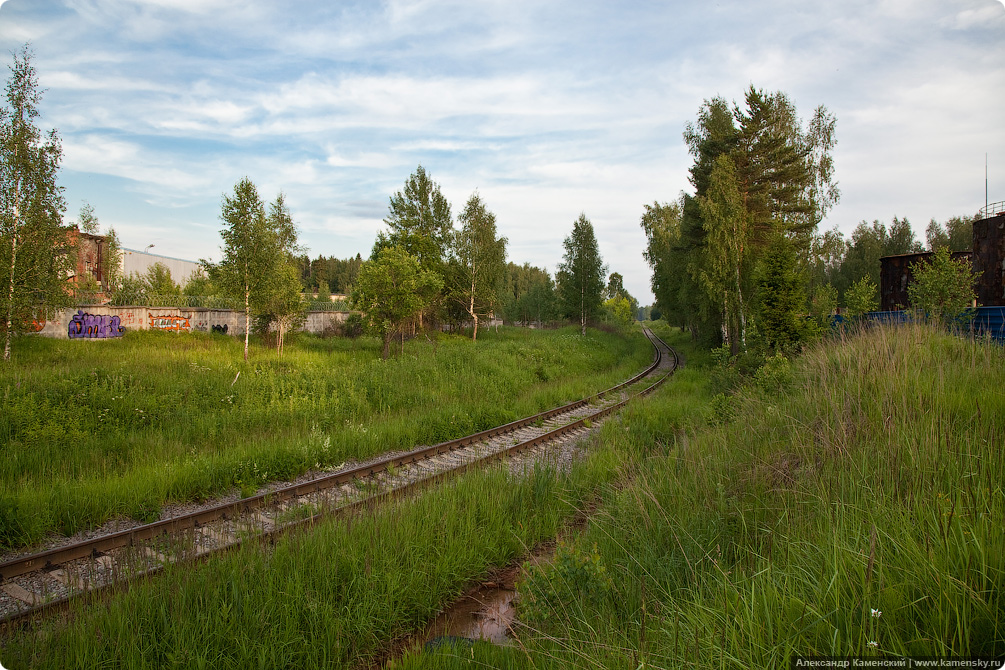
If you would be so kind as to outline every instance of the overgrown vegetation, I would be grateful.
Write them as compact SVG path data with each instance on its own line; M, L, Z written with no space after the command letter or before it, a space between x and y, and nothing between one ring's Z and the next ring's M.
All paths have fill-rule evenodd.
M331 467L388 450L430 444L500 424L587 395L629 377L649 362L652 349L640 333L625 337L594 331L582 339L570 329L543 332L509 328L482 334L480 347L451 336L433 336L405 342L404 355L395 361L380 361L380 343L372 339L320 339L301 334L282 359L263 351L248 366L239 362L242 342L223 336L142 331L97 344L34 338L18 341L18 365L0 372L0 438L5 454L0 464L0 545L30 544L52 530L71 533L121 514L147 521L155 519L164 502L202 499L237 486L250 492L268 480L289 477L311 468Z
M894 329L873 329L842 341L813 348L792 365L792 386L751 385L735 397L735 418L710 429L681 414L677 384L627 411L621 421L604 426L602 441L630 458L588 527L545 574L535 573L520 591L528 605L518 647L506 649L483 645L411 657L404 667L608 667L787 668L795 655L1000 656L1005 652L1005 526L1005 495L1000 483L1005 473L1005 396L1005 357L999 344L954 338L928 326L913 325Z
M451 646L410 654L393 666L414 667L787 667L795 654L991 655L1005 652L1001 593L1005 593L1004 458L998 447L1005 438L1005 367L1000 346L954 338L921 325L893 330L877 329L811 350L795 362L770 362L734 398L735 419L708 426L710 355L689 347L683 334L672 335L689 362L662 390L606 423L585 459L563 475L542 467L525 477L509 478L499 470L477 474L367 517L323 523L311 533L280 540L273 551L249 548L139 584L109 602L78 608L73 617L24 631L3 648L4 662L15 667L93 667L113 662L133 667L368 666L494 565L501 565L541 538L551 537L576 510L596 509L583 533L567 535L550 566L532 571L522 586L520 643L511 647Z
M170 568L156 579L133 584L127 592L106 603L75 607L71 617L25 632L2 648L3 664L13 668L70 668L119 667L142 668L302 668L365 667L387 653L390 643L409 634L462 592L467 582L485 575L490 567L507 563L536 543L557 533L563 521L583 505L590 488L585 483L604 477L605 465L597 460L592 471L563 474L542 466L521 477L508 476L504 468L474 473L410 500L357 517L323 522L307 532L279 539L274 549L253 545L198 566Z

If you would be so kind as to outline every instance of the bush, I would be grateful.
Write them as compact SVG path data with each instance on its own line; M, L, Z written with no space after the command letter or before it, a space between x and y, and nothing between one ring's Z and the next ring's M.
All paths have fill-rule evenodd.
M596 545L587 553L576 547L560 543L556 551L553 562L549 565L536 565L531 568L525 580L518 586L520 619L526 624L543 626L560 620L568 620L571 608L578 602L594 608L607 599L613 587L613 582L607 571Z
M339 325L339 333L344 337L352 339L358 338L364 333L366 324L362 315L358 313L352 313Z
M867 275L855 282L848 290L845 295L846 313L849 318L854 320L869 312L876 311L879 305L878 290L876 286Z
M754 382L756 386L769 395L775 395L783 392L791 387L793 380L793 376L789 360L779 352L767 359L754 375Z
M974 286L976 275L973 271L969 262L965 259L953 260L947 247L939 247L935 252L930 262L916 262L912 267L915 282L908 286L908 294L912 305L928 314L930 318L946 323L955 320L969 308L975 299Z

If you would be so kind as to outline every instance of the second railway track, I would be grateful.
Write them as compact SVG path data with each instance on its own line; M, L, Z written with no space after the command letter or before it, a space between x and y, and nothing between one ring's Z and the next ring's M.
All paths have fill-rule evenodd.
M677 354L649 330L645 331L656 349L652 366L630 380L588 398L479 433L397 455L240 500L11 559L0 564L0 624L7 625L63 607L74 598L120 586L137 577L153 574L170 564L198 560L249 541L261 541L329 515L348 511L443 479L488 462L521 453L547 449L549 444L589 430L590 425L626 404L633 397L650 392L678 368Z

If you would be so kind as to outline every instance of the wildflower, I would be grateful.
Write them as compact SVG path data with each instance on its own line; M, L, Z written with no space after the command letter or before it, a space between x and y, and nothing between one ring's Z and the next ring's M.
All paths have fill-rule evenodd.
M874 618L880 618L882 614L882 612L877 609L871 609L871 616Z
M874 641L870 641L867 643L869 647L876 648L878 648L878 642Z

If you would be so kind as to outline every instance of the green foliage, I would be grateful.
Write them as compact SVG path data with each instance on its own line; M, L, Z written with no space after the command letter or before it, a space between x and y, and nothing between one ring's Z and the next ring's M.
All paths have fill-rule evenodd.
M518 585L519 599L519 614L521 622L542 631L557 620L567 620L576 613L581 613L583 606L595 608L601 606L612 591L613 582L595 544L589 553L574 545L570 545L560 542L551 562L532 566L522 583Z
M939 246L930 261L918 261L912 267L914 280L908 287L908 296L913 306L929 315L929 317L947 324L959 317L965 310L971 306L976 297L974 289L976 277L968 259L953 259L947 246Z
M553 280L546 270L532 266L528 262L521 265L509 262L506 267L500 290L500 305L501 315L507 322L525 324L535 323L542 325L558 320L560 314L559 307Z
M694 334L702 311L699 305L703 294L694 284L693 277L686 271L689 254L682 227L683 200L668 204L655 202L651 205L647 204L640 223L647 237L647 246L643 256L652 269L651 287L656 299L655 312L666 318L668 322L683 328L688 327Z
M147 295L171 295L178 296L182 294L181 288L172 278L170 269L162 263L158 262L148 268L142 277L145 287Z
M451 264L453 271L448 273L450 280L450 295L464 310L473 322L472 340L477 338L479 317L489 315L497 306L499 295L499 286L506 268L506 237L497 237L495 215L486 208L479 195L475 193L469 199L459 218L462 228L455 235L452 250Z
M940 247L947 247L950 252L973 251L973 223L980 218L979 214L974 216L954 216L947 220L944 225L932 218L926 230L927 249L933 251Z
M606 268L601 257L592 225L583 212L574 224L573 231L563 242L565 252L557 275L558 291L565 317L580 322L581 334L585 335L587 322L597 316L602 304Z
M110 295L115 293L122 281L122 250L121 243L114 228L109 227L104 243L101 265L105 291Z
M767 349L773 351L790 351L806 339L806 326L804 317L806 300L801 277L797 270L795 252L788 240L780 235L770 243L762 254L757 273L757 332Z
M66 208L61 189L57 182L62 150L59 138L54 129L44 136L36 126L42 94L29 50L26 45L15 56L5 89L5 104L0 110L0 332L4 337L4 360L10 360L12 336L28 331L34 320L51 318L56 309L72 304L66 278L73 274L73 250L61 217Z
M769 395L777 395L790 389L794 382L792 367L789 360L781 352L777 352L772 356L767 358L754 374L754 383L760 390Z
M85 201L81 207L78 218L78 227L82 232L93 235L97 235L99 231L99 221L94 212L94 207Z
M869 276L864 276L852 284L846 295L846 313L849 318L854 320L869 312L877 311L879 305L878 288Z
M361 314L353 312L346 319L342 324L340 328L340 334L345 337L353 339L360 337L364 332L366 326L366 322Z
M128 306L145 305L147 302L147 283L141 276L134 272L130 275L122 278L119 285L110 297L110 304L118 306Z
M224 241L223 258L219 264L204 263L210 279L229 297L242 302L245 310L245 335L244 360L247 361L252 317L256 316L274 325L278 333L277 348L282 351L284 333L296 322L305 309L300 293L300 281L293 257L300 252L297 242L297 230L281 192L270 206L268 214L254 184L246 177L235 185L233 196L224 195L221 216L224 226L221 235Z
M442 279L436 273L422 269L417 259L402 248L396 246L381 249L373 259L363 264L352 297L354 308L361 310L366 316L369 329L383 340L383 358L388 358L392 336L401 334L405 324L418 315L442 287Z
M635 320L636 311L631 301L627 298L621 295L617 295L616 297L610 298L604 302L604 306L610 313L616 323L622 326L630 326Z
M326 284L329 291L340 295L346 295L350 293L363 261L360 253L355 257L343 259L321 255L312 260L305 253L295 257L294 261L300 273L301 283L306 291L320 291L322 282Z
M210 278L201 272L196 272L189 277L183 289L183 294L187 296L212 296L216 294L217 290Z
M450 204L442 194L439 185L430 178L423 167L419 165L414 173L407 179L403 190L395 193L390 199L388 216L383 221L391 230L379 233L370 258L375 259L383 249L398 246L417 259L422 270L434 272L442 276L443 268L453 232L451 209Z
M694 268L697 280L706 293L709 302L718 306L723 325L723 340L737 352L745 338L746 307L744 303L744 284L749 281L749 272L745 266L750 262L747 240L748 213L744 206L733 161L724 153L716 158L709 179L709 186L705 194L696 196L706 238L702 253Z
M838 290L830 284L816 286L810 301L810 313L816 333L821 334L826 333L831 327L832 317L837 313L838 301Z
M696 338L728 342L735 353L745 346L748 324L756 306L753 300L755 268L775 237L785 237L793 244L797 257L807 257L817 224L839 198L831 156L835 143L835 119L821 106L804 128L790 99L782 92L769 93L749 87L743 107L719 97L706 101L699 110L697 122L686 126L684 138L695 161L689 172L695 195L684 195L678 204L647 206L642 222L648 238L646 258L654 270L653 289L659 306L670 322L688 328Z

